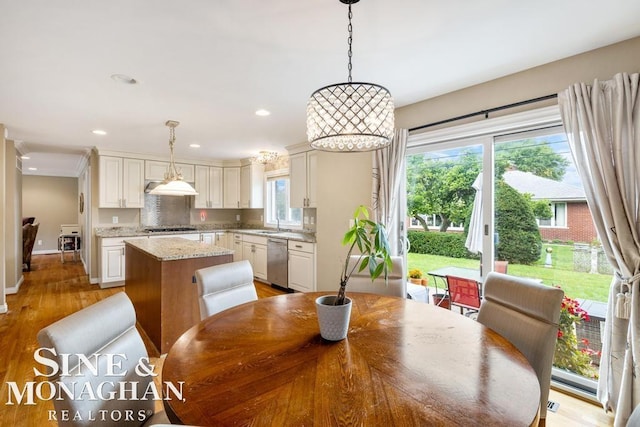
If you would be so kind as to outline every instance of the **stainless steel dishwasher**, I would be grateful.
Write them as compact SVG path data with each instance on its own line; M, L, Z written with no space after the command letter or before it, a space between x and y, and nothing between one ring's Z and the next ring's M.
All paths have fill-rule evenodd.
M284 288L288 288L288 242L286 239L268 238L267 245L267 281L272 284Z

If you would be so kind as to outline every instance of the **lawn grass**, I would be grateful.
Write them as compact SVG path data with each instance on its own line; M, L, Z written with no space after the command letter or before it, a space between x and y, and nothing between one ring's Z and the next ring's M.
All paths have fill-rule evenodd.
M509 264L508 273L516 276L537 278L542 280L544 284L549 285L560 286L568 297L586 299L595 301L606 302L608 297L608 292L612 276L605 274L593 274L573 271L573 246L552 244L543 245L543 254L535 265L527 265ZM479 260L452 258L426 254L408 253L408 269L420 268L426 277L428 271L448 266L452 266L472 268L479 268ZM544 251L548 247L552 247L552 266L548 268L544 266L546 255ZM433 282L432 277L429 284Z

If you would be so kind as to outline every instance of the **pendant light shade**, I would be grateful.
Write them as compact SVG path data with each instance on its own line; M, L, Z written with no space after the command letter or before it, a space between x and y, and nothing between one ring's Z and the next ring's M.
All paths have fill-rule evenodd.
M164 124L170 128L170 138L169 142L170 152L170 159L169 168L165 175L164 181L149 192L149 194L158 195L185 196L198 194L194 188L188 183L184 181L181 172L177 170L174 160L175 129L179 125L178 121L169 120Z
M317 90L311 96L307 105L307 136L312 148L325 151L349 152L375 150L390 145L394 132L394 104L390 92L385 88L377 84L361 82L352 82L352 26L351 21L352 17L351 4L356 3L360 0L339 0L349 6L348 47L348 82L330 85Z
M394 133L394 106L392 96L386 88L372 83L342 83L321 88L312 94L307 106L307 135L312 147L316 149L328 151L366 151L378 149L389 145Z

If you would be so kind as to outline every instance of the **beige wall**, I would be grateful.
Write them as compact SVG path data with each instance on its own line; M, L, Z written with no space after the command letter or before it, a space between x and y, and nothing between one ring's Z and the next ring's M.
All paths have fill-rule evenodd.
M6 216L5 211L6 208L5 187L6 180L5 175L6 164L5 166L5 149L6 143L4 135L5 135L5 129L4 125L0 123L0 201L3 201L0 204L0 239L1 237L3 242L5 238L5 220ZM6 279L5 274L5 262L0 262L0 313L5 313L7 310L5 294L5 283ZM0 244L0 258L4 260L5 258L5 246Z
M78 195L78 178L68 177L56 177L24 175L22 181L22 199L23 216L29 217L34 216L40 225L33 252L47 251L57 251L57 243L61 224L79 224ZM42 245L37 244L41 239Z
M317 248L317 289L323 291L328 290L337 292L340 280L341 266L345 259L348 248L341 244L342 238L349 227L349 221L358 205L362 204L367 206L371 206L371 175L372 155L368 153L337 153L319 152L317 167L317 202L318 206L316 210L317 222L316 230Z
M640 37L606 47L588 52L460 90L404 107L396 109L396 127L410 128L470 113L556 93L565 89L571 84L579 82L592 83L595 78L605 80L620 72L640 72ZM532 104L522 108L505 110L502 115L558 103L553 100L548 102ZM447 126L458 125L465 122L458 121ZM495 113L489 117L495 117L499 114ZM482 120L482 116L473 120Z
M18 157L14 142L6 139L5 144L5 186L5 231L4 235L5 253L5 291L8 292L11 287L14 293L22 278L22 250L21 191L19 191L21 182L21 171L17 165L22 162Z

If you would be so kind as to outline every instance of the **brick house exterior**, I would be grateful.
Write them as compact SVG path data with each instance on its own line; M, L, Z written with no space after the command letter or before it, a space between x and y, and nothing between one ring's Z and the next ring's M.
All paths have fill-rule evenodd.
M539 224L540 233L543 240L569 242L590 243L597 238L597 233L586 201L586 197L583 188L516 170L509 170L504 173L503 177L506 183L522 194L530 194L533 200L546 200L553 204L560 205L561 218L554 218L549 225ZM555 226L556 221L561 224Z
M564 242L570 241L573 242L590 243L595 239L597 239L597 235L587 203L584 201L582 202L567 202L567 227L562 227L540 226L539 229L542 239L550 241L557 240Z

